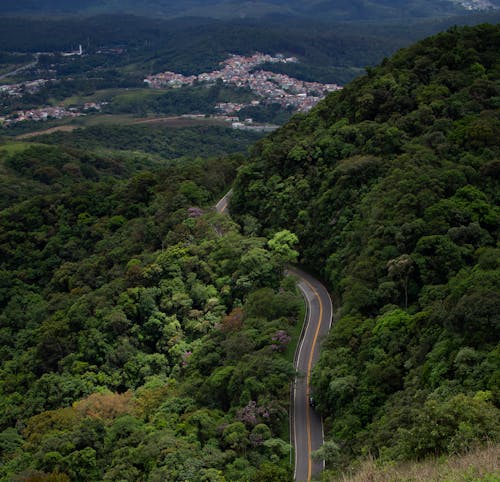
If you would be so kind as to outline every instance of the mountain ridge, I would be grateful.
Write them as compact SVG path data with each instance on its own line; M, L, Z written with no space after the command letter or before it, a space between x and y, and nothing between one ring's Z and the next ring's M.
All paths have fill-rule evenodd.
M306 116L296 116L285 126L257 144L248 164L239 170L232 197L232 215L249 231L267 235L285 227L298 234L302 264L316 268L330 285L336 300L337 319L313 376L313 389L317 407L325 418L327 441L320 453L331 469L346 467L366 452L389 462L466 451L487 440L498 441L500 436L498 420L500 397L498 291L500 287L498 245L499 234L498 183L500 73L499 69L500 25L482 25L475 27L453 28L403 49L319 104Z
M369 0L339 1L328 0L300 2L296 0L285 2L279 0L249 1L245 2L217 0L208 1L194 0L180 3L172 0L143 0L139 2L125 1L118 4L112 0L101 1L91 0L72 2L57 0L46 1L43 6L31 0L16 1L8 0L2 3L0 13L47 14L88 14L116 12L138 13L154 16L176 17L183 16L198 16L218 18L232 18L261 17L267 15L280 14L337 20L367 20L395 18L413 18L435 16L444 16L471 11L483 11L500 7L500 0L473 0L461 2L453 0L432 1L428 0L408 0L404 2L393 0L386 0L379 2Z

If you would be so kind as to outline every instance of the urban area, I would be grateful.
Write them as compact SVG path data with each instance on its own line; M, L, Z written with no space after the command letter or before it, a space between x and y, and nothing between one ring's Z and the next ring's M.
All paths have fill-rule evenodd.
M226 84L248 88L262 100L255 100L248 104L228 103L220 103L216 106L222 114L232 114L248 106L262 103L277 103L285 107L291 106L302 112L308 111L322 99L329 92L340 90L341 86L334 84L323 84L316 82L307 82L282 74L256 69L259 65L267 63L296 63L297 59L293 57L287 58L279 53L274 56L260 53L248 57L237 55L232 55L224 61L222 69L196 75L186 76L173 72L164 72L146 77L144 82L152 88L179 87L201 83L214 83L219 80Z
M196 75L187 76L173 72L164 72L149 76L144 81L147 86L154 89L176 88L191 86L196 83L210 85L219 82L241 88L248 88L254 95L254 99L247 103L220 102L215 106L217 113L216 118L232 123L232 128L259 131L271 131L279 126L273 125L257 125L247 118L242 122L234 115L246 107L273 104L278 104L285 108L304 112L308 111L330 92L343 88L336 84L324 84L317 82L307 82L282 74L259 69L259 65L281 63L286 64L298 62L297 58L277 54L273 56L261 53L256 53L250 56L232 55L221 64L221 69ZM52 119L74 118L94 112L99 112L107 102L88 102L83 105L67 107L62 105L38 107L27 110L16 110L0 117L0 126L7 127L25 121L46 121ZM0 96L19 97L35 94L41 89L51 83L57 83L58 79L37 79L20 83L0 85ZM64 56L82 56L83 51L81 45L78 50L61 54ZM22 70L38 64L38 53L35 61L18 70Z

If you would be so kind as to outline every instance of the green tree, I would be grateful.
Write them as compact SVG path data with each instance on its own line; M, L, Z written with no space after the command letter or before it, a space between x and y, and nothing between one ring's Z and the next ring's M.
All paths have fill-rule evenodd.
M277 232L268 242L269 247L283 265L287 263L292 263L297 260L299 253L293 247L298 243L298 239L296 235L288 230L285 229Z

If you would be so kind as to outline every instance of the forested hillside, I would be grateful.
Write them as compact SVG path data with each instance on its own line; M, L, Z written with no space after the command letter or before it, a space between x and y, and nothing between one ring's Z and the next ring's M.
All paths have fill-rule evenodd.
M0 480L51 481L139 480L163 481L290 480L287 420L290 381L295 373L287 347L302 310L293 282L282 277L285 258L283 241L241 236L235 224L209 207L228 187L242 158L184 160L167 167L139 154L132 158L68 147L10 143L0 146Z
M331 95L308 115L295 117L283 128L257 144L248 165L239 171L231 205L232 212L249 233L271 233L286 227L298 234L302 263L319 272L329 284L336 298L336 323L323 348L323 354L313 376L314 397L326 423L327 440L323 452L331 469L337 470L366 453L388 461L462 452L479 443L498 441L500 434L500 298L499 200L500 146L500 26L482 25L475 28L455 28L402 50L339 92Z
M182 2L174 0L123 0L119 5L111 0L45 0L42 5L35 0L3 0L0 13L5 12L49 14L65 14L107 12L133 12L151 16L160 15L172 17L177 16L201 16L219 18L261 17L266 15L277 14L297 15L342 20L372 20L376 19L420 17L435 15L447 15L465 10L464 2L449 0L340 0L264 0L257 2L244 2L237 0L186 0ZM500 6L497 0L480 3L480 8Z
M431 17L424 20L408 19L404 22L380 22L333 23L323 17L311 18L282 16L257 19L240 18L226 21L203 18L188 18L172 19L139 17L131 15L98 15L90 17L45 18L29 17L0 17L0 62L23 63L23 57L9 58L9 52L41 52L58 53L83 47L84 55L80 58L41 55L39 59L40 68L57 68L57 78L72 77L61 83L53 83L48 96L57 98L68 90L75 92L108 88L141 86L145 76L167 70L188 74L212 71L231 53L246 55L259 51L270 54L281 53L299 58L300 63L287 66L284 72L292 76L315 81L345 83L359 75L367 65L374 65L397 49L453 25L474 24L480 22L499 22L500 10L478 14L449 17ZM283 65L274 64L265 67L283 71Z
M302 309L293 282L282 274L295 252L285 229L297 232L302 262L327 280L336 298L336 322L313 376L313 396L325 419L327 440L322 452L333 474L369 453L387 462L464 452L480 443L497 443L500 436L499 259L500 26L483 25L475 28L454 28L400 52L317 106L310 114L295 116L286 126L257 144L246 164L242 156L164 162L160 156L184 156L183 140L210 139L214 129L195 128L164 135L160 128L103 126L39 137L40 143L0 143L0 480L51 481L290 481L288 425L289 382L294 378L292 341ZM241 227L209 207L229 186L238 170L231 210ZM223 151L232 151L229 135Z
M207 157L222 156L243 151L264 135L262 133L237 130L230 127L220 126L169 127L165 127L160 124L146 123L127 126L113 125L97 125L92 127L77 129L71 132L57 132L38 136L37 139L41 142L58 146L63 146L85 150L94 149L112 149L120 151L142 152L161 155L166 160L184 157Z
M145 76L167 70L189 75L214 70L230 54L252 54L258 51L272 54L279 53L299 57L301 61L314 69L311 73L316 81L345 83L367 65L372 65L398 48L439 29L437 25L427 24L404 30L397 26L388 26L384 29L362 24L357 26L355 34L352 26L331 24L312 19L274 18L259 20L243 19L224 21L202 18L169 19L140 17L129 15L101 15L88 18L73 17L61 19L18 18L0 17L0 52L59 52L74 49L82 44L84 56L78 60L40 56L41 65L61 64L58 74L88 79L90 88L104 88L111 83L125 87L141 85ZM303 77L305 68L301 65L288 73ZM105 55L106 49L121 49L122 54ZM66 90L72 86L67 84Z

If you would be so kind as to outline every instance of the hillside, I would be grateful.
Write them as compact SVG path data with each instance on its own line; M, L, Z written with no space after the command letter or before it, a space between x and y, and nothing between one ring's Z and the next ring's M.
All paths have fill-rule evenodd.
M35 142L0 141L0 481L56 482L105 480L156 481L289 481L292 477L288 428L289 386L295 375L291 361L304 310L293 281L283 274L297 247L303 264L320 273L335 294L336 322L313 375L314 401L324 416L327 440L322 450L331 479L370 454L389 466L396 462L467 452L485 443L495 454L500 436L499 251L500 26L483 25L472 28L455 28L400 51L304 115L295 116L285 127L257 143L247 161L241 154L209 157L235 151L245 140L226 130L224 145L215 142L223 132L217 127L170 128L105 125L38 136ZM231 211L241 226L210 208L236 178ZM187 145L197 147L196 159L186 156ZM299 235L299 246L292 245L289 230ZM196 32L200 19L186 21ZM114 17L100 18L110 28Z
M201 18L166 19L141 17L121 14L63 18L0 17L0 31L1 51L12 52L58 52L72 50L83 44L85 69L89 70L105 58L102 54L96 54L103 49L121 48L127 55L114 55L105 59L114 68L132 64L133 70L124 72L129 76L142 72L143 76L165 70L178 71L187 74L213 70L229 53L248 54L257 51L274 54L280 52L289 55L295 55L305 62L316 67L362 67L377 61L397 48L420 36L425 36L429 28L440 29L431 25L415 26L415 32L410 32L397 26L358 26L358 32L354 33L351 26L335 25L313 19L286 17L259 19L220 20ZM69 68L74 76L76 66L70 64ZM459 23L467 20L453 20ZM46 59L52 64L54 59Z
M74 134L79 147L46 144L5 142L0 147L0 480L79 482L102 480L159 481L290 480L287 422L290 382L294 375L288 344L297 327L302 307L293 282L283 277L283 242L268 243L266 238L242 236L233 222L210 208L232 180L243 156L169 161L147 154L147 150L169 154L178 145L157 129L137 130L126 146L127 133L117 127ZM118 145L91 151L92 141L113 134ZM121 146L135 151L110 150Z
M249 55L259 52L297 57L298 63L265 65L266 70L276 71L302 80L344 84L363 73L366 66L374 65L400 48L454 25L472 25L484 22L497 23L500 19L500 11L466 14L460 16L430 17L400 21L368 22L363 21L349 22L303 17L283 16L254 19L221 20L202 18L169 19L140 17L131 15L101 15L86 17L0 17L0 76L33 62L33 67L5 79L5 84L40 79L51 80L35 92L22 98L8 96L0 91L0 105L2 114L17 108L56 102L75 96L103 95L109 101L109 90L142 88L145 76L165 71L173 71L188 75L212 71L231 54ZM65 56L60 53L77 50L80 44L83 49L83 56ZM156 111L163 106L146 102L148 109ZM184 92L195 98L197 92ZM36 51L44 54L35 57ZM135 113L141 107L134 106Z
M327 441L322 452L334 472L367 452L386 461L422 458L432 454L459 453L487 440L497 441L500 435L500 375L499 234L500 26L483 25L473 28L454 28L399 52L321 103L307 116L296 116L283 128L257 144L248 164L239 170L231 205L232 213L243 225L246 233L270 234L285 227L298 234L303 264L317 271L329 284L336 298L336 323L323 348L323 354L313 376L314 396L326 423Z
M367 20L394 18L408 18L438 15L448 15L472 9L484 10L500 6L497 0L474 1L470 2L450 0L433 1L429 0L385 0L381 1L363 0L350 1L340 0L316 0L300 1L294 0L286 2L282 0L243 1L237 0L190 0L182 2L170 0L158 0L124 1L119 4L111 0L85 0L81 1L47 0L41 4L32 0L3 0L0 12L12 13L65 14L107 12L129 12L155 16L201 16L219 18L231 18L256 17L273 14L297 15L340 20Z
M165 19L138 17L130 15L98 15L100 16L42 19L38 18L0 17L0 68L19 62L17 66L28 63L26 58L11 53L47 52L54 55L42 55L36 68L56 70L45 76L61 81L70 76L71 81L59 82L49 91L44 88L38 96L46 99L57 98L71 90L71 94L99 89L141 87L146 76L168 70L190 75L214 70L230 53L245 55L258 51L271 54L281 53L299 58L300 62L284 73L307 80L344 83L360 73L366 65L372 65L398 48L439 29L440 25L426 24L409 30L394 26L383 28L359 25L355 34L352 27L328 24L315 20L285 18L258 20L229 20L223 21L203 18ZM84 53L83 57L62 57L57 53L75 50L81 43ZM475 16L452 22L477 21ZM39 78L41 74L34 71L29 79ZM13 99L5 99L7 106Z
M498 481L498 475L500 455L500 447L496 445L476 449L466 453L457 455L447 458L432 458L419 462L409 462L397 464L378 465L372 458L362 464L361 469L351 476L347 475L340 478L332 478L331 481L354 482L411 482L415 481L436 482L462 482L466 480L485 481Z

